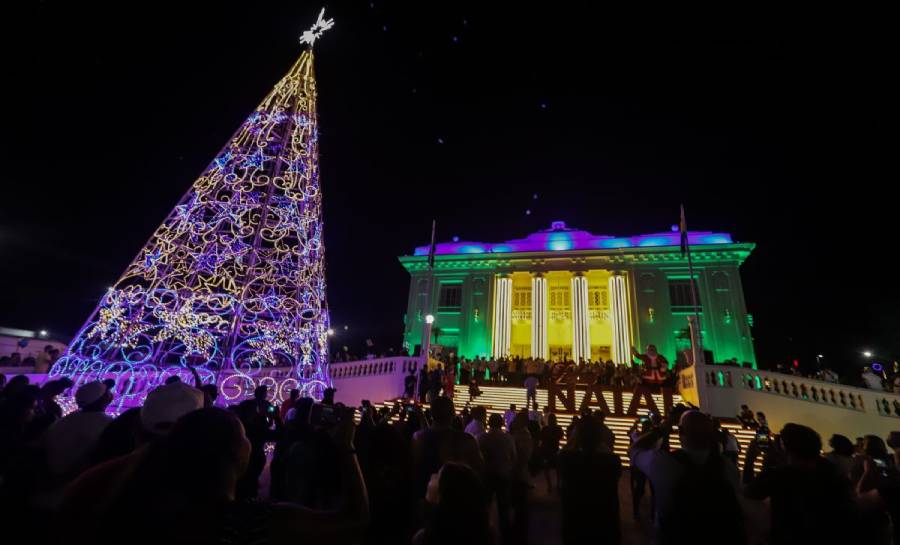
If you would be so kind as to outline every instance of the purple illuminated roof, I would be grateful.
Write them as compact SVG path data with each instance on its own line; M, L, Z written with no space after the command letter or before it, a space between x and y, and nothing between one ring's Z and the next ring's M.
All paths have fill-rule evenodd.
M465 241L436 243L436 254L442 255L455 254L506 253L630 248L674 246L680 246L680 234L677 230L666 232L624 237L617 237L606 235L595 235L583 230L567 228L563 221L554 221L550 229L530 234L525 238L496 243L488 243ZM731 234L705 231L689 231L688 237L690 245L732 244ZM428 246L420 246L415 249L414 255L428 255Z

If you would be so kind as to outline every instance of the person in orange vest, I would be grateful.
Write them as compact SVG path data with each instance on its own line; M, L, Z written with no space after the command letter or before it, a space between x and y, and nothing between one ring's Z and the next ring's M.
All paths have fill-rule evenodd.
M646 354L641 354L632 346L632 355L642 362L641 378L643 383L648 384L662 384L665 379L665 373L668 368L668 362L666 358L658 353L655 345L649 343Z

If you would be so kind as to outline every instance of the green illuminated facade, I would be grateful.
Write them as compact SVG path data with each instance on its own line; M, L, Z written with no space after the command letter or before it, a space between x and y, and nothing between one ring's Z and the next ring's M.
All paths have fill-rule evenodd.
M681 255L678 232L622 237L601 236L566 227L563 222L554 222L550 229L502 243L451 242L436 244L434 271L428 272L428 247L417 247L414 255L398 258L411 276L404 339L411 350L421 343L425 315L435 315L431 342L462 356L509 356L603 360L630 362L630 347L653 344L674 363L677 353L688 348L687 319L693 312L687 260ZM735 243L727 233L689 232L705 350L712 352L715 363L730 359L756 364L749 321L738 268L754 249L753 243Z

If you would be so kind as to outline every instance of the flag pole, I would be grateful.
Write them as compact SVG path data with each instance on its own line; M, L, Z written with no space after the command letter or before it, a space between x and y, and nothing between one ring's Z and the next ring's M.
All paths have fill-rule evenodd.
M683 203L681 206L681 219L680 227L682 252L683 256L686 254L688 264L693 314L694 321L692 325L694 330L691 331L691 342L693 353L694 364L700 363L705 364L702 339L702 332L696 287L688 233Z
M431 295L433 284L433 273L435 254L436 249L435 244L436 220L433 220L427 260L427 267L426 296L424 309L425 313L422 333L423 337L421 343L423 360L423 364L426 369L429 362L429 356L432 325L428 317L431 316Z

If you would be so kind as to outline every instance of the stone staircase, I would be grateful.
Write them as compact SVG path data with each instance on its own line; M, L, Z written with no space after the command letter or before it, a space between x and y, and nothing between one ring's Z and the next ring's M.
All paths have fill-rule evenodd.
M482 393L470 406L480 405L486 407L488 414L505 412L514 403L518 410L526 406L526 388L509 386L485 386L480 386ZM613 432L615 436L614 452L621 457L623 466L628 467L629 461L627 454L629 443L628 432L638 418L630 416L607 416L606 424ZM756 434L751 430L746 430L735 420L722 419L722 427L727 429L736 437L741 448L740 466L743 467L743 454ZM468 403L468 387L457 384L454 394L454 404L458 412ZM565 430L571 422L574 415L557 412L558 422ZM547 390L538 388L537 401L540 408L548 404ZM623 392L623 406L628 407L632 397L631 392ZM670 437L670 444L676 448L681 445L676 432ZM611 392L603 392L608 406L614 407L613 396ZM653 395L656 405L664 411L662 395ZM576 391L576 406L580 406L585 391ZM673 394L673 404L681 402L680 396ZM390 400L379 406L391 406L394 400ZM645 409L641 414L647 413Z

